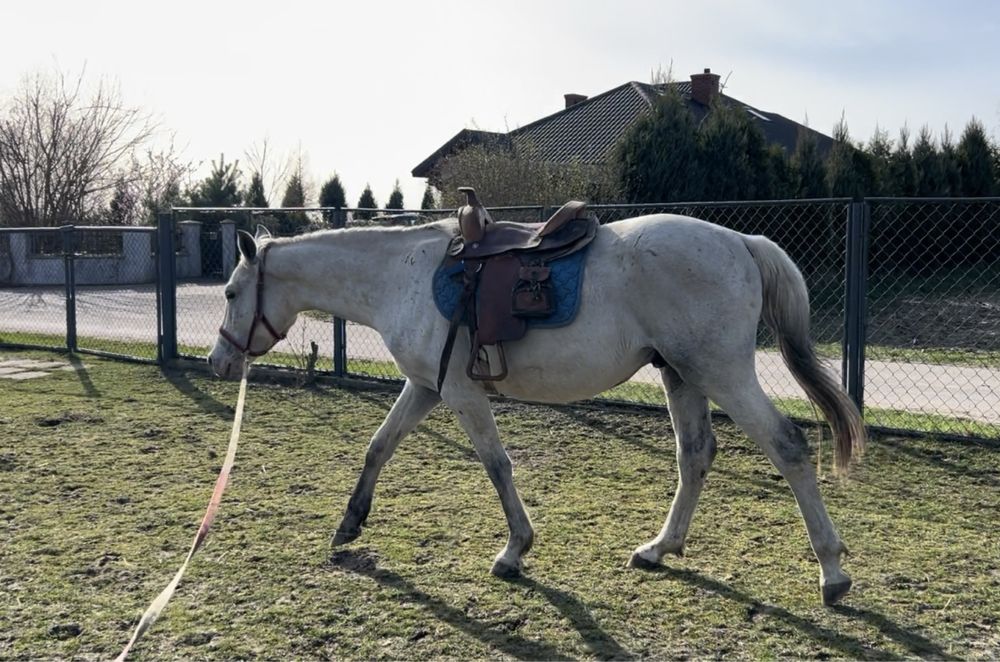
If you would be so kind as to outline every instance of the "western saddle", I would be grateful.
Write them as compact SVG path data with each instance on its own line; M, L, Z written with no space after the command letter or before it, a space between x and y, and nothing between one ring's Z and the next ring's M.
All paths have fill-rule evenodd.
M501 381L508 373L502 342L519 340L526 334L529 319L541 320L552 315L556 307L549 263L584 249L594 238L598 225L597 218L588 213L585 202L569 201L544 223L529 224L493 221L471 187L460 187L459 192L466 194L467 202L458 211L460 233L449 245L442 267L459 270L463 275L463 292L450 321L449 333L441 356L437 388L439 392L446 374L458 326L464 322L469 326L472 347L465 373L472 379L487 382ZM500 365L497 372L476 370L481 350L487 346L495 346Z

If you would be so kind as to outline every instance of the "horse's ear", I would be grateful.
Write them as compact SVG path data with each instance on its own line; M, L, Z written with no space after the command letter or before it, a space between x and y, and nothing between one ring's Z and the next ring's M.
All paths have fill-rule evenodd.
M248 263L252 263L256 259L257 253L257 246L255 238L242 229L237 232L237 241L239 252Z
M263 224L258 224L256 230L255 240L259 240L263 238L273 238L270 232Z

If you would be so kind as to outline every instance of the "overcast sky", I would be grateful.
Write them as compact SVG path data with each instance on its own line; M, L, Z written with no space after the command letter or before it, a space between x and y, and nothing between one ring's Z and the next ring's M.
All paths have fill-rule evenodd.
M169 3L35 0L0 4L0 94L9 93L26 72L55 69L117 79L127 101L151 110L190 160L208 163L223 151L230 160L266 137L282 152L301 147L317 184L337 170L345 184L353 205L367 181L382 205L398 177L408 206L418 206L424 182L409 176L411 169L463 127L506 131L561 109L565 92L595 95L630 80L649 81L651 70L670 65L680 80L708 66L728 80L727 93L754 106L799 120L827 134L843 112L854 136L868 139L877 123L895 133L905 122L915 129L926 123L937 132L947 123L956 134L974 114L994 137L1000 134L1000 2L839 0L834 2L684 0L589 2L504 1L340 2L229 2L173 0Z

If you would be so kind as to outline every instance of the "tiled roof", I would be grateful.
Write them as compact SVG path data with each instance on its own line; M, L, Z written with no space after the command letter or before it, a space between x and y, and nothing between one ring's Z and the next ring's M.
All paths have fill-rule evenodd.
M639 117L650 110L655 100L671 86L686 99L697 123L701 121L709 110L707 106L691 98L691 82L685 81L654 85L632 81L590 98L510 132L505 137L534 150L540 159L552 162L602 163L609 159L615 146ZM778 114L760 110L722 93L722 101L743 107L760 127L769 143L781 145L788 153L794 152L801 131L814 133L821 154L826 154L832 146L833 139ZM482 134L499 140L506 135L486 132L472 132L465 129L440 148L412 171L413 176L428 177L438 160L459 148L464 134ZM474 136L474 142L482 142L483 136Z
M650 101L636 83L627 83L515 130L509 134L513 140L531 147L546 161L559 162L579 161L586 163L598 163L605 160L610 152L636 120L651 109Z

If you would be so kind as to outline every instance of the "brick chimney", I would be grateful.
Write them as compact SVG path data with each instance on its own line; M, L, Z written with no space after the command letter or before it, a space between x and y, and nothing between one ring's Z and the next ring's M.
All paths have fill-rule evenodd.
M702 74L691 74L691 98L696 101L706 106L710 104L711 99L719 94L719 87L720 75L711 73L710 68L705 68Z
M588 99L587 95L576 94L572 93L564 94L565 104L565 108L569 108L584 101Z

